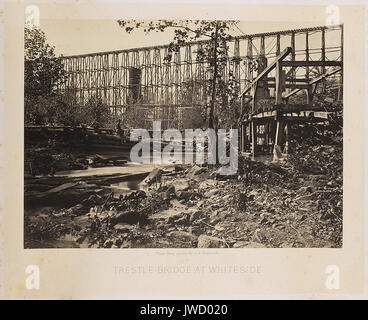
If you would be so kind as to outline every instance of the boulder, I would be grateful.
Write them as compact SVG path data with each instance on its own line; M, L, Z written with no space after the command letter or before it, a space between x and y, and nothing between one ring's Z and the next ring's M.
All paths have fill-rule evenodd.
M187 225L189 221L189 215L186 214L182 216L174 221L175 224Z
M193 210L191 214L190 215L189 222L192 223L196 220L201 216L201 211L199 210L195 210L197 209Z
M190 168L186 175L191 178L195 177L194 176L199 174L203 172L205 169L198 166L199 165L194 165L194 166Z
M174 194L175 194L175 187L172 185L170 185L165 192L167 197L169 197Z
M200 227L198 226L191 226L188 228L188 232L189 232L197 236L200 236L202 233L202 231Z
M184 179L176 179L172 184L172 185L175 189L176 192L181 191L186 191L190 188L189 181L190 180Z
M304 193L312 193L314 190L313 186L302 186L299 190L299 192Z
M149 186L154 183L160 182L163 171L161 169L157 168L153 170L152 170L149 174L141 183L141 184Z
M129 231L133 229L134 227L131 225L127 223L117 223L114 227L114 229L121 231Z
M165 220L170 221L168 222L174 221L182 217L184 214L183 212L174 208L170 208L166 210L164 210L162 211L154 214L149 217L150 220Z
M238 241L240 242L236 242L233 246L233 248L265 248L267 247L258 242Z
M112 224L124 223L131 224L143 223L146 222L146 218L145 216L140 214L133 211L129 212L123 212L111 217L110 220Z
M204 195L206 198L210 198L219 193L219 189L213 189L209 191L204 194Z
M178 199L187 201L188 200L195 196L195 194L191 192L187 191L178 191L177 190L176 195Z
M133 245L131 241L124 241L120 246L120 248L131 248Z
M210 236L205 235L201 235L198 239L198 248L222 248L226 247L226 245L224 241L222 239Z
M197 236L191 233L183 231L173 231L168 234L168 236L171 238L175 238L181 241L185 241L190 242L197 241Z

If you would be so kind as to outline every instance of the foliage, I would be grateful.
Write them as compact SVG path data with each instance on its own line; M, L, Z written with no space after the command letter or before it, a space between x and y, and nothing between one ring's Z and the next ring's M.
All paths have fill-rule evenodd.
M123 117L124 119L123 124L127 129L138 128L146 128L146 120L148 117L149 113L147 109L137 107L136 105L130 105L124 112Z
M66 74L60 59L55 56L54 48L47 43L45 34L41 29L25 27L25 71L24 87L25 109L25 123L35 125L53 125L76 126L82 125L104 127L115 127L116 123L112 116L110 111L99 96L92 96L84 107L77 103L74 92L68 92L61 94L57 91L57 87L63 83L66 79Z
M338 92L344 88L341 84L341 79L337 76L333 77L333 76L323 80L317 85L316 92L313 94L312 105L326 111L337 112L342 112L343 109L342 92ZM305 104L307 97L306 92L303 90L287 99L290 104Z
M301 172L306 172L314 174L327 174L331 179L342 180L343 160L343 140L342 129L337 123L333 122L327 125L305 124L302 129L298 131L298 134L293 134L294 138L291 142L294 150L289 156L289 162L296 171Z
M103 103L101 98L93 96L88 100L85 106L76 103L74 95L63 94L65 95L42 96L42 95L34 98L25 109L25 120L26 124L41 125L60 125L73 127L82 125L87 126L93 126L107 128L116 128L116 121L107 106Z
M182 125L184 129L188 129L203 128L206 126L206 115L201 106L196 105L191 109L184 109L184 113L182 121Z
M190 41L205 40L196 53L196 61L205 63L205 74L211 75L209 79L200 82L201 90L211 97L209 103L206 96L199 97L203 100L201 102L204 106L201 114L204 114L209 127L218 127L219 125L230 127L236 123L239 108L238 99L239 86L234 75L231 70L227 70L229 58L229 48L227 44L232 38L229 32L231 28L237 25L238 21L180 20L176 21L170 20L144 21L136 20L118 20L118 24L129 34L136 29L143 29L147 34L151 32L162 32L171 27L174 31L174 36L168 48L168 53L164 60L171 62L173 54ZM187 101L189 93L189 101L198 101L198 93L190 84L188 88L184 88L181 100ZM240 62L233 58L230 62L232 64Z
M60 59L55 56L54 47L50 46L46 41L45 33L41 30L37 28L27 28L26 26L24 35L25 57L25 95L26 99L31 100L36 97L43 96L50 96L57 93L56 92L57 85L63 82L65 77L65 72Z
M55 221L52 216L47 217L40 217L32 220L28 217L25 218L24 227L24 234L28 241L33 240L43 241L44 240L53 240L57 239L69 231L69 228L59 221Z
M110 123L112 122L112 115L108 107L103 102L101 98L96 96L92 96L88 101L86 105L81 107L83 112L83 117L82 115L80 122L88 126L106 127Z

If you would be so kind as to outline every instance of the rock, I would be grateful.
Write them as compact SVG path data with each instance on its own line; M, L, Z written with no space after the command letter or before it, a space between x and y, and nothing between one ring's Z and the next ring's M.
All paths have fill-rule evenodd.
M207 187L214 186L218 183L216 180L210 179L206 179L208 180L205 180L199 183L199 188L202 189L206 189Z
M216 224L214 227L216 231L223 231L226 229L224 227L219 224Z
M147 195L145 191L141 190L137 190L132 192L126 197L130 199L135 198L145 198Z
M280 248L293 248L293 244L292 244L287 241L283 242L280 246Z
M203 172L205 169L198 166L199 165L194 165L194 166L190 168L186 175L191 178Z
M201 211L197 210L194 210L190 215L189 222L192 223L196 220L201 216Z
M218 180L224 180L231 179L235 179L239 176L236 174L230 175L222 174L222 168L219 168L217 171L212 174L211 173L211 177L217 178L215 179Z
M255 197L259 195L259 194L258 192L253 190L254 191L249 192L247 195L247 200L250 201L254 201Z
M150 186L151 184L159 182L161 179L162 173L163 171L161 169L157 168L153 170L149 173L149 174L142 182L142 184Z
M191 226L188 228L188 232L189 232L197 236L198 236L203 233L202 232L202 231L200 227L198 226Z
M102 199L102 197L96 194L95 194L93 195L92 195L88 198L83 200L82 203L84 206L88 206L91 207L97 204L101 203Z
M257 228L254 233L252 239L253 242L256 242L260 243L266 238L260 228Z
M265 248L267 247L258 242L252 242L242 241L238 241L240 242L236 242L233 246L233 248Z
M114 225L120 223L124 223L133 224L142 223L146 222L146 218L145 216L140 214L133 211L129 212L123 212L111 217L110 220L110 222Z
M242 248L246 247L249 243L250 242L244 241L239 241L235 243L234 242L233 248Z
M168 234L168 235L170 238L174 238L178 239L182 241L186 241L191 242L197 241L197 236L191 233L183 231L173 231Z
M218 193L219 191L219 189L213 189L209 191L204 194L205 197L208 198L212 197Z
M266 224L264 223L268 222L267 216L266 218L265 216L263 217L262 218L260 222L262 224Z
M181 200L188 200L192 198L195 194L191 192L185 191L177 191L176 194L177 198Z
M304 186L300 188L299 191L299 192L304 193L310 193L314 191L313 187L311 186Z
M112 244L113 246L112 240L109 239L105 241L103 245L104 248L111 248Z
M189 221L189 215L186 214L181 217L175 220L174 223L177 224L187 225Z
M173 208L168 208L170 209L164 210L162 211L154 214L149 217L150 220L161 220L174 221L182 217L185 214L181 211L179 211Z
M173 185L176 192L181 191L187 191L189 188L190 187L189 182L187 179L177 179L172 183L172 187Z
M199 208L203 206L205 202L203 201L205 200L201 200L197 202L196 201L196 206Z
M185 170L184 169L182 165L175 164L174 166L174 170L177 172Z
M167 197L170 198L174 193L175 195L175 187L172 185L171 184L165 192Z
M213 204L210 206L211 210L216 210L220 208L221 207L217 204Z
M222 239L205 235L202 235L198 237L198 248L221 248L226 247L225 243Z
M125 241L121 244L120 248L131 248L132 246L132 242L130 241Z
M219 210L216 210L212 212L210 216L210 219L211 223L216 222L220 220L219 213L220 213Z
M114 227L114 229L121 231L129 231L133 229L134 227L132 225L125 223L117 223Z
M81 204L78 204L74 206L66 211L67 214L70 215L83 215L89 212L89 208Z

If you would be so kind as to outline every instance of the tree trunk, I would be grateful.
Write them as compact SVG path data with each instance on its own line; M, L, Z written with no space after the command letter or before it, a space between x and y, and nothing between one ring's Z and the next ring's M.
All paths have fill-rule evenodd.
M216 95L216 91L217 71L217 51L218 35L218 31L219 27L217 22L216 25L214 40L213 60L213 64L214 70L213 69L212 89L212 93L210 109L208 123L208 127L210 128L214 128L214 112Z

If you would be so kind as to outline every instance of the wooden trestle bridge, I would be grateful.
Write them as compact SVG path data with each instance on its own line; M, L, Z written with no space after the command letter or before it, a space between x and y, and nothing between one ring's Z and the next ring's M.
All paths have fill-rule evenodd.
M225 80L231 73L237 83L241 102L241 117L238 124L241 129L241 149L245 152L249 146L254 156L259 144L270 143L274 146L281 146L283 137L287 136L289 123L293 121L322 121L328 119L330 113L313 102L314 95L326 82L327 78L333 79L336 86L337 100L342 100L343 49L343 25L329 27L324 26L267 33L245 35L232 38L228 43L228 60L222 71ZM197 60L197 52L204 46L206 41L189 42L173 55L173 59L168 60L169 46L157 46L71 56L61 58L68 76L67 81L58 88L61 93L72 93L80 104L85 104L91 97L96 95L102 98L104 103L118 116L122 115L127 108L132 107L144 109L149 111L146 121L161 120L163 128L181 127L180 120L184 111L194 107L208 105L211 93L208 88L212 75L209 71L209 61ZM303 97L301 104L294 101L296 96Z

